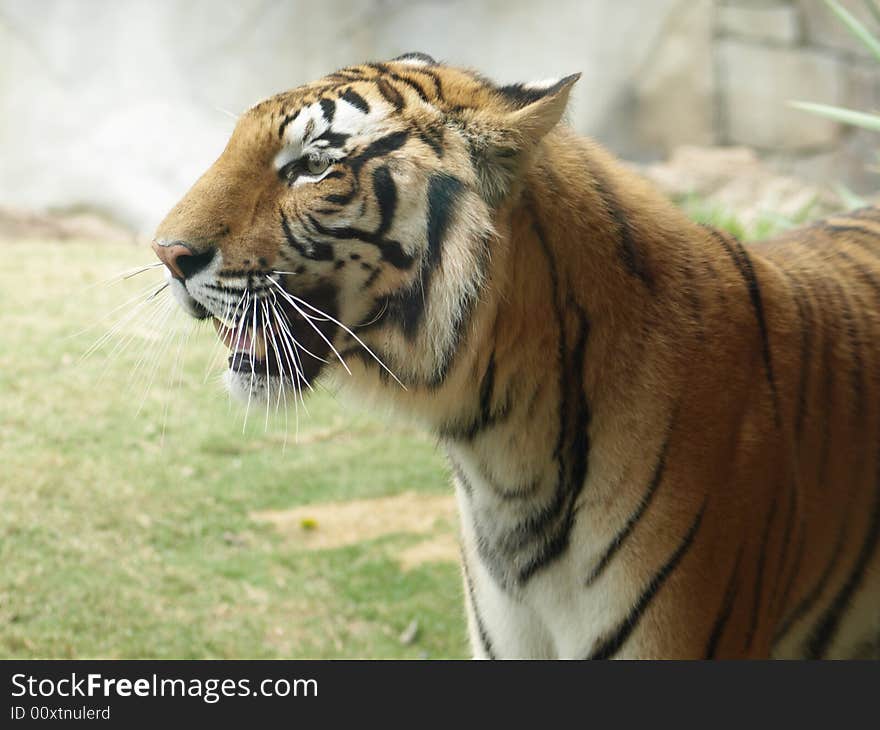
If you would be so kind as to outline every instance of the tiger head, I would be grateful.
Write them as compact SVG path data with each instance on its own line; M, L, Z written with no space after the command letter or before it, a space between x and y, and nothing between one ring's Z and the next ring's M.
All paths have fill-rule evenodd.
M287 387L300 392L327 368L357 368L412 385L437 383L450 367L466 321L481 296L501 211L516 197L526 170L543 137L560 119L576 75L552 82L498 86L473 73L439 64L423 54L409 54L387 62L345 68L318 81L265 100L242 114L223 153L159 225L152 247L166 267L170 286L181 306L195 318L211 319L230 351L227 385L234 394L259 399Z

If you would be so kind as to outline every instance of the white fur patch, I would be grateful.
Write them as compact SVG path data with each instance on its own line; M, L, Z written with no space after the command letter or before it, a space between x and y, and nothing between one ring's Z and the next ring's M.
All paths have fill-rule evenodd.
M424 67L430 65L427 61L421 58L415 57L405 57L397 60L396 63L400 63L406 65Z
M543 90L548 89L559 83L560 78L549 78L551 79L546 79L534 81L522 84L522 88L529 90Z

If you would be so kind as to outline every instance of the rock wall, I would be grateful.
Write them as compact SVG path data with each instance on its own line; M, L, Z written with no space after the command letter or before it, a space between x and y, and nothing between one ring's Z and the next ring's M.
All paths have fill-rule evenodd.
M842 182L862 192L877 191L880 180L871 165L880 146L880 135L835 124L829 120L787 107L786 100L812 101L843 106L865 111L880 111L880 64L846 29L822 0L719 0L715 25L717 112L717 141L722 144L740 144L754 147L780 170L821 182ZM873 17L861 0L843 0L842 4L880 36L880 19Z
M859 189L877 185L863 167L873 140L784 106L790 98L845 103L864 109L879 106L878 70L838 27L819 0L632 0L556 0L547 4L515 0L324 0L320 3L285 0L0 0L0 205L50 209L94 208L146 232L222 149L237 114L262 97L358 60L387 58L409 50L421 50L454 63L472 66L503 82L537 79L583 71L570 112L570 122L623 156L642 161L662 158L680 144L753 144L780 166L822 180L841 180Z

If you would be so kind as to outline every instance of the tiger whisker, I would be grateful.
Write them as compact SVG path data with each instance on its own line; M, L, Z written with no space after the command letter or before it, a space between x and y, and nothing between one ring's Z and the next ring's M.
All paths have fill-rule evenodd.
M344 368L350 376L351 372L347 364L339 353L330 341L318 327L314 324L306 313L302 311L292 297L283 288L280 284L270 277L265 277L276 286L285 298L297 311L324 341L337 357Z
M361 328L369 326L380 320L383 315L387 312L388 306L388 302L387 300L383 302L383 306L379 313L370 320L364 323L359 324L354 328Z
M122 329L128 326L149 308L149 304L155 300L151 297L140 302L127 312L121 315L117 321L110 327L89 347L84 351L80 357L80 361L85 360L118 334Z
M83 329L66 336L66 340L78 337L101 325L111 319L114 314L120 310L130 307L137 308L151 299L163 290L165 286L159 286L154 282L141 291L124 302L116 306L104 313L98 321ZM124 318L128 316L130 312L124 312L109 328L111 331L120 327L124 324ZM109 333L105 332L104 337Z
M255 368L255 357L256 327L257 321L256 314L257 310L256 305L256 297L251 305L252 313L252 322L250 340L250 363L251 375L248 390L248 396L242 432L244 432L246 428L249 411L252 398L254 381L256 377Z
M149 364L150 370L146 386L143 393L140 403L135 414L136 416L140 414L145 404L159 369L159 365L168 351L174 339L175 331L171 328L166 326L167 320L181 311L178 308L173 306L173 301L172 304L161 325L162 331L166 334L159 347L155 348L155 352Z
M292 333L292 324L288 318L286 313L282 308L280 312L282 319L283 317L282 323L284 326L287 334L296 349L301 350L312 358L324 363L328 363L328 360L314 353L296 340ZM271 295L275 296L274 291Z
M286 375L282 355L283 349L279 350L279 347L276 335L281 334L275 326L271 327L273 348L278 363L280 374L280 378L275 407L277 415L283 398L284 430L284 440L282 448L282 454L286 451L288 428L288 407L286 395L287 390L284 384ZM274 295L267 303L267 307L271 309L273 326L278 323L278 315L276 301ZM298 403L294 397L294 404L298 416ZM292 382L294 377L292 372L290 376ZM297 419L297 437L298 435L298 417Z
M155 329L162 331L164 337L165 332L160 329L170 317L175 307L174 300L166 300L161 307L159 306L153 317L154 322L158 320ZM145 364L156 352L156 348L151 349L145 345L129 377L129 382L133 384L136 376L140 370Z
M227 321L236 323L239 309L248 291L245 288L235 305L230 314L231 302L227 303L223 316L224 326ZM218 337L215 342L215 344L203 382L207 382L210 373L215 366L219 353L222 353L223 349L221 346L221 339ZM238 330L238 324L234 325Z
M176 351L172 365L171 376L169 379L170 390L181 387L183 376L183 360L182 356L191 334L193 330L192 326L186 328L182 333L178 335L178 342ZM167 396L163 412L161 434L161 441L164 442L169 412L172 398Z
M98 287L111 286L125 280L150 270L163 266L163 262L156 262L154 263L142 265L131 269L127 269L114 275L109 278L95 282L87 286L83 287L82 291L89 291Z
M165 265L161 262L156 262L156 263L145 265L133 271L126 273L121 276L121 280L126 280L145 272L156 268ZM111 282L113 281L111 278Z
M133 327L129 327L127 334L119 338L117 342L106 357L106 363L104 368L96 381L100 384L110 369L110 366L115 359L121 358L131 345L137 339L138 331ZM161 309L163 304L168 305L168 300L162 302L159 300L151 300L148 305L142 308L136 313L138 317L143 316L149 317L149 313L150 307ZM136 319L132 316L132 320Z
M324 312L296 296L291 294L291 297L305 306L321 315L326 317L332 322L339 326L358 342L358 343L405 391L407 389L400 380L385 364L351 329L325 312ZM302 316L309 317L304 312Z
M269 360L269 349L267 333L268 310L266 305L265 298L261 298L260 301L261 313L262 311L261 323L264 345L263 349L266 374L266 412L264 424L264 432L268 431L269 414L270 404L270 394L269 383L271 383L269 369L270 365Z
M289 320L282 306L278 311L280 315L278 321L287 337L282 340L292 370L297 374L294 381L295 401L298 396L299 403L297 407L296 421L297 437L299 425L298 407L300 403L308 416L308 409L304 398L302 385L305 384L310 390L314 390L313 386L305 377L301 362L295 345L298 345L291 331ZM277 306L277 299L272 291L273 300Z
M304 373L300 370L298 361L295 355L295 349L291 347L291 342L298 345L288 325L289 323L283 309L279 309L277 305L277 298L274 292L270 290L272 296L273 308L281 315L277 317L277 321L281 329L286 336L282 343L286 348L290 358L293 358L291 365L295 367L297 378L304 378Z

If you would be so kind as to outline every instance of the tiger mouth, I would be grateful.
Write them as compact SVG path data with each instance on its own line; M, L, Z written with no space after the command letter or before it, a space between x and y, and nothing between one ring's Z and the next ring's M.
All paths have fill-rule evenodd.
M267 338L253 335L251 326L239 326L226 324L215 316L212 321L221 341L231 352L228 358L228 365L230 370L245 374L253 374L268 375L279 377L293 373L282 372L281 364L279 358L284 359L279 352L277 357L274 353L269 354L270 345ZM286 353L289 366L291 362L290 355Z
M326 318L315 317L307 318L291 307L279 306L271 307L258 304L234 321L226 321L216 316L211 317L220 341L229 349L228 366L230 371L246 377L273 377L294 385L311 383L327 363L334 334L331 321Z

